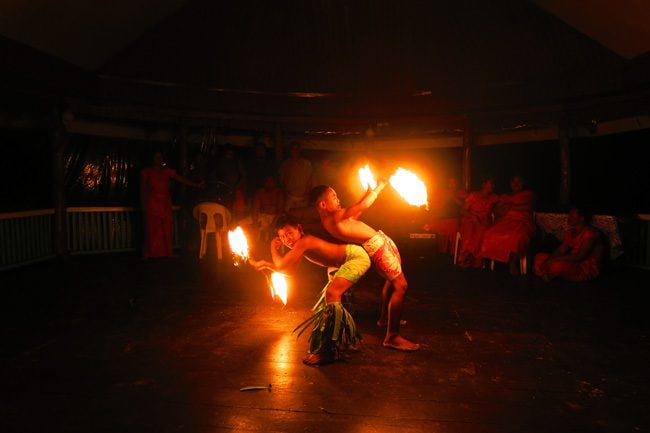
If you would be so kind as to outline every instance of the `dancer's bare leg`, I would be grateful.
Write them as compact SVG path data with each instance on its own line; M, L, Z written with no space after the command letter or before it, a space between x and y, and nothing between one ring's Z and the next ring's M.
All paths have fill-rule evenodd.
M326 299L327 303L337 302L341 302L342 296L346 291L352 287L353 283L346 279L341 277L334 277L327 287L326 292Z
M403 351L419 351L420 345L404 338L399 334L401 313L404 298L408 285L403 272L392 282L393 289L390 298L388 306L388 321L387 332L383 343L384 347L390 348Z
M388 322L388 307L391 296L393 291L392 284L389 280L386 280L382 288L381 303L380 317L377 321L377 326L382 327L387 326ZM400 320L400 326L406 325L406 320Z
M385 280L384 284L382 288L381 299L381 305L380 316L377 322L377 326L386 326L388 322L388 308L390 296L392 293L392 285L389 280Z

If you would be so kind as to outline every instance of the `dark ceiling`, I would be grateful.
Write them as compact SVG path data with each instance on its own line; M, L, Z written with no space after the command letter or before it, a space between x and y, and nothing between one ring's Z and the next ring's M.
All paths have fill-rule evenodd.
M640 0L612 1L506 0L407 1L384 0L241 1L123 0L97 3L77 0L45 1L4 1L0 7L0 32L5 38L2 67L6 74L20 75L28 69L35 82L46 81L61 91L84 96L91 104L122 107L146 106L257 117L362 119L413 118L420 116L451 116L553 105L617 105L609 111L640 111L647 100L650 2ZM44 66L39 54L55 60L56 67ZM34 53L17 55L21 46Z

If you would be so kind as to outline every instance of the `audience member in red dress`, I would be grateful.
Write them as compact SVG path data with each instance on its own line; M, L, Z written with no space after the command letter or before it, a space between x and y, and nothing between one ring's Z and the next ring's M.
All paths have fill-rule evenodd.
M555 278L561 278L571 281L584 281L597 278L601 272L605 248L600 232L589 225L589 215L577 206L573 206L567 216L567 222L570 227L565 233L562 243L553 253L538 253L534 260L534 273L548 282Z
M522 176L512 176L510 183L512 193L499 196L495 209L495 223L485 231L481 245L480 254L482 258L509 263L510 273L514 275L519 274L519 258L526 254L531 240L535 233L535 226L533 214L535 195L532 190L524 189L524 182Z
M174 169L166 167L161 151L156 151L153 156L153 166L145 167L141 172L141 182L140 186L141 196L141 206L144 214L145 230L145 237L143 258L173 257L172 232L173 215L172 210L172 199L169 186L169 180L172 179L186 185L196 187L204 187L205 182L195 182L176 173Z
M453 254L453 250L456 233L459 231L461 211L468 193L464 190L459 188L457 179L452 177L448 179L446 189L441 190L437 197L432 202L432 218L424 224L423 229L426 231L436 233L438 241L438 248L439 252Z
M494 179L489 177L482 182L480 190L471 192L466 198L465 203L461 212L462 216L460 227L461 241L460 246L460 250L457 262L459 266L466 267L482 267L483 263L479 253L482 240L485 230L492 224L492 214L497 197L494 191Z

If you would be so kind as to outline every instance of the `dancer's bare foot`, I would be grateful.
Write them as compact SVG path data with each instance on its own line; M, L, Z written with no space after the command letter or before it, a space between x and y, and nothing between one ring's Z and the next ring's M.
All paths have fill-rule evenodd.
M395 335L388 337L384 340L383 345L384 347L401 351L411 352L420 350L420 344L412 342L399 335Z
M378 327L383 327L387 326L387 320L385 320L379 319L376 323ZM404 326L408 323L407 322L406 320L400 320L400 327Z
M306 357L302 361L305 365L314 366L329 364L334 363L337 359L336 355L330 351L326 353L314 353L310 354Z

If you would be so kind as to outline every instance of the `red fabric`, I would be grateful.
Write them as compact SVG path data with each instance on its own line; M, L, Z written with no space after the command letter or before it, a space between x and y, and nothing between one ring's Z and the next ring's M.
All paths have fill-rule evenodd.
M169 187L169 179L177 173L172 168L164 168L158 169L151 167L142 170L142 179L144 190L146 195L144 199L145 209L145 234L144 257L148 258L163 257L170 257L173 255L172 232L173 215L172 210L172 202Z
M521 256L525 254L531 239L535 233L535 224L533 219L532 208L534 196L532 191L522 191L518 193L499 197L499 204L505 205L507 209L504 215L485 231L482 241L479 256L501 262L508 262L511 254L517 254Z
M534 268L535 274L548 280L558 277L573 281L584 281L594 279L600 274L603 256L603 247L598 230L588 226L578 232L574 229L570 229L565 232L563 243L564 246L568 246L568 256L573 255L578 253L585 244L596 238L596 241L589 255L581 261L575 261L563 260L562 257L550 259L550 261L546 262L550 255L547 253L540 253L535 256L534 263Z
M473 192L468 195L465 204L465 210L471 214L462 217L460 225L461 241L458 264L464 267L482 267L482 260L479 255L481 242L485 231L491 224L491 215L494 205L497 201L497 197L494 193L484 197L478 192Z

